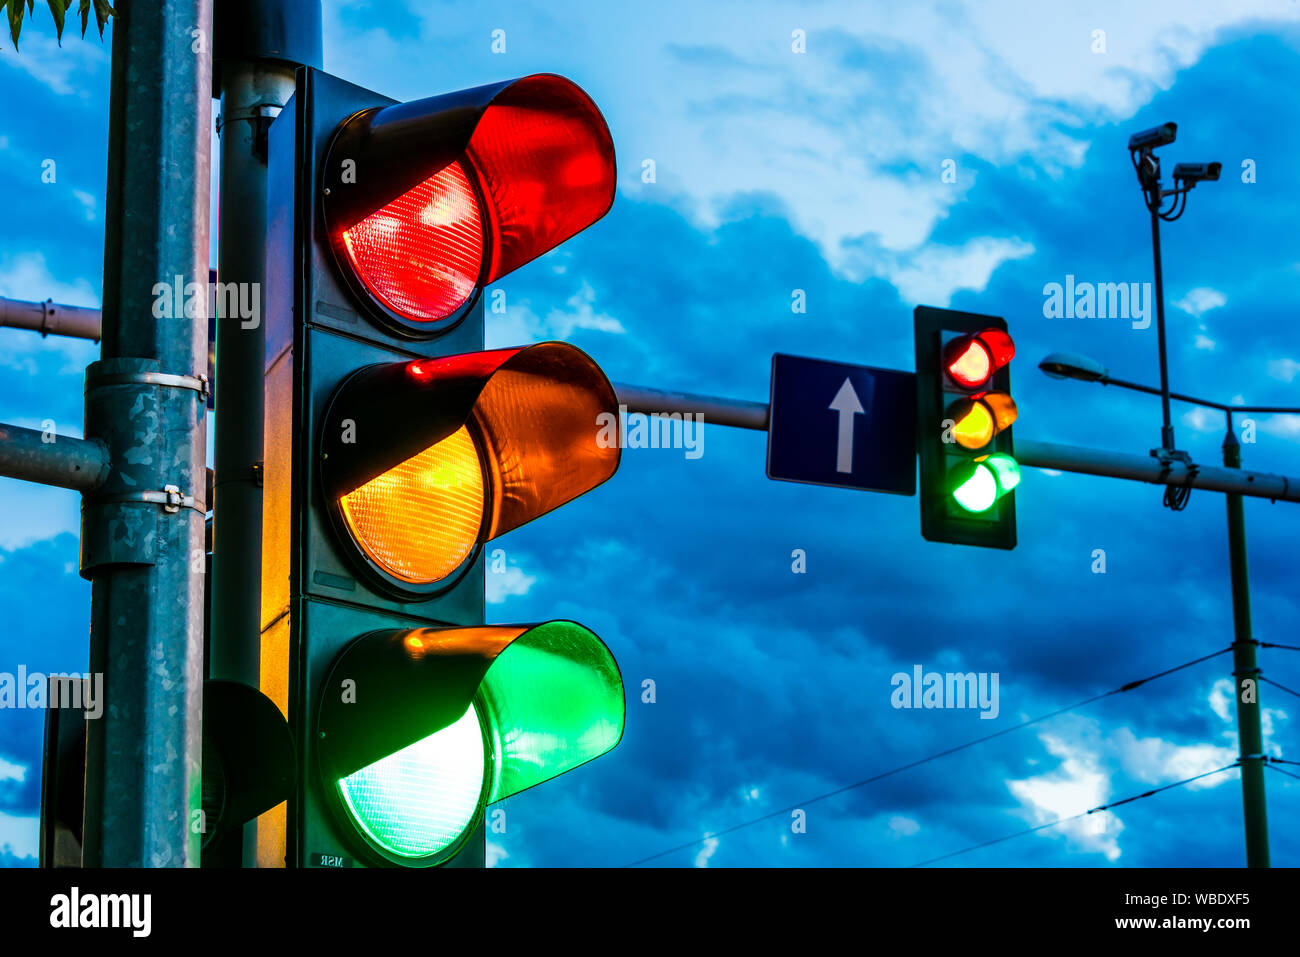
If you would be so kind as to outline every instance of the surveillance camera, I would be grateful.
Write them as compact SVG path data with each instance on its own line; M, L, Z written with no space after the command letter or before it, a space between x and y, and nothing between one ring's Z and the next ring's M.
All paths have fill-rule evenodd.
M1131 152L1170 144L1175 141L1176 129L1176 123L1169 122L1157 127L1134 134L1130 138L1128 147Z
M1217 162L1209 163L1180 163L1176 165L1172 175L1175 180L1181 180L1191 183L1202 181L1217 181L1220 176L1222 163Z

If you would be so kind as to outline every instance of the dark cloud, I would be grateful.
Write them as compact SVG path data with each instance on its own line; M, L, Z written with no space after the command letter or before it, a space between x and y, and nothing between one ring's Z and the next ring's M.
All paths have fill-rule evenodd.
M681 450L626 450L618 477L582 499L500 541L537 584L488 611L498 621L572 617L594 628L616 653L628 692L627 734L615 753L508 802L503 864L626 864L1227 646L1231 623L1221 497L1197 492L1184 514L1161 509L1156 487L1028 470L1018 497L1020 548L1009 554L922 542L916 499L771 482L764 476L765 436L707 426L703 458L687 460ZM1142 453L1158 440L1158 402L1107 388L1046 380L1034 366L1050 350L1094 354L1124 378L1154 379L1155 333L1114 320L1044 319L1042 286L1070 274L1093 281L1150 281L1150 238L1123 144L1129 130L1172 118L1181 124L1175 157L1223 159L1225 181L1197 189L1185 219L1166 228L1166 283L1171 304L1196 285L1223 290L1228 304L1204 316L1215 351L1192 348L1197 322L1170 306L1171 370L1176 387L1262 402L1294 401L1294 385L1264 377L1268 360L1299 357L1293 323L1296 191L1286 172L1300 132L1274 118L1300 71L1300 56L1287 40L1243 35L1210 52L1135 117L1116 126L1065 125L1092 144L1083 168L1052 175L1057 158L1026 156L1004 167L963 155L957 162L977 183L937 226L933 242L956 246L975 236L1015 236L1034 245L1035 255L1003 265L983 292L958 292L953 307L1007 316L1021 352L1013 370L1021 414L1018 435ZM578 327L570 337L619 381L760 400L767 397L770 354L785 352L909 369L912 307L882 278L855 282L836 274L776 198L739 194L722 208L719 227L704 232L678 207L620 197L608 219L504 282L510 304L544 317L589 284L596 311L619 319L623 335ZM788 814L660 859L660 865L739 865L910 864L1034 825L1006 782L1064 772L1039 734L1053 732L1110 778L1107 801L1149 789L1122 768L1113 737L1120 728L1180 745L1227 743L1206 697L1231 668L1226 657L1084 709L1089 724L1058 723L1018 732L808 807L808 833L792 834ZM1124 807L1117 861L1051 830L947 863L990 866L1231 865L1241 862L1239 788L1231 779L1214 788L1173 792ZM0 569L0 671L22 658L84 668L88 587L75 576L76 541L69 536L5 554ZM1247 503L1257 633L1286 642L1298 609L1291 569L1293 517L1285 505ZM1002 714L986 722L971 711L894 710L890 677L917 664L929 670L999 672ZM0 407L23 410L53 387L59 415L75 415L80 375L58 373L41 358L35 374L0 377ZM41 734L26 714L0 711L0 758L36 767ZM39 194L4 229L29 249L62 250ZM1298 445L1265 433L1245 451L1249 465L1300 474ZM1217 461L1219 433L1198 433L1179 421L1178 439L1202 461ZM1277 811L1275 862L1300 860L1300 847ZM36 791L0 792L0 811L35 814ZM833 48L847 64L883 53L841 37ZM1258 160L1259 183L1239 183L1240 156ZM1269 781L1277 809L1296 794L1284 778ZM681 48L679 57L707 69L711 50ZM791 313L792 289L806 291L808 313ZM807 574L791 573L792 550L806 551ZM655 681L656 703L641 703L644 680ZM914 53L883 50L910 70ZM1093 574L1096 550L1105 550L1106 574ZM29 137L45 122L25 109ZM93 256L75 275L98 276Z

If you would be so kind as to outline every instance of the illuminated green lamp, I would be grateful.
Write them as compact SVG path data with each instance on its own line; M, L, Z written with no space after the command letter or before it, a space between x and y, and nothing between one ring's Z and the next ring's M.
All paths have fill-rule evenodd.
M967 512L982 513L991 509L996 502L1020 483L1020 467L1013 457L1004 453L995 453L958 463L950 473L952 496L956 503Z
M625 709L622 681L615 659L597 635L571 621L539 624L371 632L351 644L335 662L319 717L320 760L326 787L337 798L339 809L371 852L388 863L421 867L443 863L458 853L488 805L564 773L613 749L622 737Z

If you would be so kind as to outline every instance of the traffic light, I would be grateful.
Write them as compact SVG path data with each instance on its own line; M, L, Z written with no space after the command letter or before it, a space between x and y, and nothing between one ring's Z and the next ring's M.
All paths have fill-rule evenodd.
M592 358L559 341L485 351L485 287L563 242L606 214L615 196L614 152L607 125L589 96L567 79L544 74L402 104L313 69L302 69L294 96L269 130L266 439L262 620L262 689L284 710L297 742L295 796L258 820L258 862L263 866L482 866L487 805L583 764L614 747L623 733L624 695L617 663L599 637L575 622L490 625L484 615L484 544L596 488L616 472L621 451L600 441L602 416L619 412L613 388Z
M1014 457L1011 432L1018 410L1011 396L1009 365L1016 351L1002 318L920 306L914 313L917 397L917 441L919 452L922 533L926 540L1011 549L1016 545L1014 490L1020 481L1020 469Z

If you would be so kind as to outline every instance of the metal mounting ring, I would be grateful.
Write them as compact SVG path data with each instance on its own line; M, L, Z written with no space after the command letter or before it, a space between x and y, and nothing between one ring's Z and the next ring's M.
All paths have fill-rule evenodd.
M210 383L205 373L195 376L155 372L141 372L137 373L114 373L97 376L93 379L92 387L133 384L154 385L165 387L189 389L198 392L205 400L210 394Z
M178 513L181 508L191 508L206 516L206 504L190 495L183 495L177 485L166 485L162 491L125 492L95 499L93 504L138 503L161 504L166 513Z

